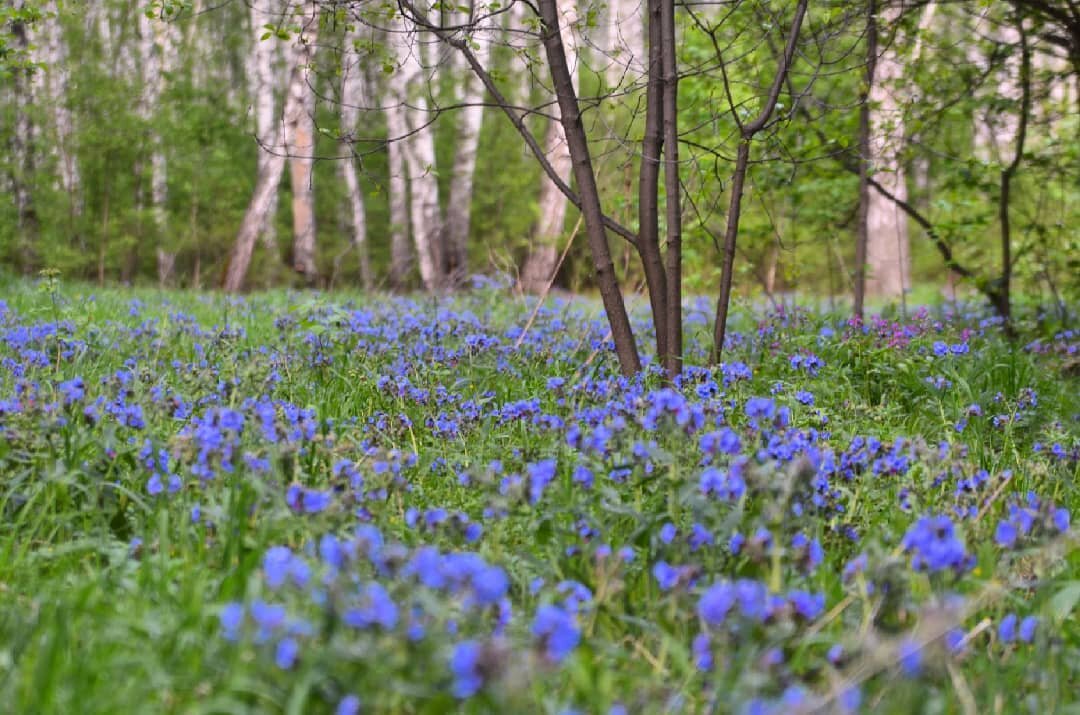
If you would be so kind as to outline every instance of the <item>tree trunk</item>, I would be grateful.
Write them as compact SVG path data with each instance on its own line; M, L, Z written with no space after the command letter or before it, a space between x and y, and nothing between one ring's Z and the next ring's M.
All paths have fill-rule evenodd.
M559 105L560 117L572 159L574 175L580 194L581 205L598 285L609 323L621 372L628 377L640 371L641 363L634 337L610 254L600 199L576 92L560 34L560 17L556 0L538 0L541 23L542 39Z
M767 126L778 101L781 89L785 83L794 58L796 45L809 0L798 0L792 24L768 94L758 115L748 123L741 120L734 105L730 106L733 118L740 130L740 139L732 182L724 242L724 250L720 289L714 325L714 343L711 358L712 363L718 364L723 353L733 277L734 258L737 244L742 198L749 163L751 143L755 135ZM731 95L729 86L726 92L730 100Z
M905 92L902 61L893 47L902 38L898 35L876 60L873 81L869 89L870 119L870 159L875 180L900 200L907 201L908 193L902 155L905 140L903 102L898 100L899 94ZM901 299L910 287L910 254L906 216L890 201L877 192L868 192L866 224L866 293L889 299ZM899 20L903 8L890 6L885 10L884 21L887 26L894 26Z
M448 285L455 288L463 286L468 276L468 249L475 168L484 108L482 104L485 96L483 85L459 52L452 52L451 63L455 71L455 80L462 82L457 98L467 106L459 111L455 153L446 214L445 232L446 237L447 279ZM474 29L471 38L477 60L486 65L490 55L493 28L486 25ZM463 23L469 19L462 15L457 19Z
M434 116L429 110L428 97L430 90L430 64L427 60L433 39L425 32L417 31L408 35L403 34L397 43L401 71L399 100L407 104L404 114L408 134L403 144L409 183L409 210L411 227L422 283L428 292L440 292L445 286L446 264L445 238L436 171L435 139L433 122Z
M267 163L272 160L272 153L281 151L282 147L274 145L278 134L280 119L276 114L275 91L279 84L274 65L279 43L275 35L262 39L267 31L265 25L276 25L282 21L282 0L249 0L249 13L252 44L246 60L245 67L251 100L251 109L255 122L255 136L258 144L257 175L261 175L268 169ZM263 224L258 231L264 246L271 251L276 251L276 220L278 201L278 194L276 185L267 205Z
M49 101L55 132L54 154L59 168L60 185L69 202L69 233L75 237L78 232L78 220L82 213L81 178L78 161L72 142L74 131L72 112L68 106L68 93L70 76L68 50L64 37L57 0L49 0L42 5L43 17L39 22L42 62L44 66L37 74L43 84L43 94Z
M391 249L390 282L391 288L396 291L403 291L407 286L412 267L412 255L409 240L409 221L408 168L405 156L404 137L407 132L407 126L404 114L404 106L392 100L386 110L387 131L389 140L387 149L388 155Z
M291 147L286 138L289 134L288 121L302 114L308 116L304 106L305 94L309 89L306 82L307 74L310 70L310 56L304 46L314 42L313 18L309 16L296 39L294 49L291 53L289 88L286 94L283 116L285 120L278 129L270 146L275 148L275 152L264 152L267 158L258 165L255 189L241 224L227 265L222 287L226 292L239 292L243 287L255 244L267 221L267 217L275 204L278 189L286 163L286 154Z
M342 138L341 145L345 158L338 163L346 189L353 246L358 253L362 285L365 291L371 290L373 281L368 247L366 214L363 195L352 150L352 137L357 125L362 107L366 107L364 58L357 52L356 47L360 37L355 25L346 31L344 48L342 54L341 129Z
M682 210L678 144L678 81L676 49L675 0L662 0L661 15L661 68L663 75L663 110L666 240L666 310L665 325L667 331L665 369L669 378L673 378L681 372L683 347L682 313Z
M305 0L299 5L301 32L293 47L295 64L290 83L284 116L285 128L285 146L289 161L294 233L292 256L293 268L307 285L312 286L317 282L315 213L314 198L315 117L316 102L314 86L315 76L313 64L319 23L319 3L315 0Z
M636 81L646 71L647 55L644 15L648 13L647 6L649 0L610 0L607 10L607 37L604 49L608 56L605 61L605 72L608 87L616 87L625 86Z
M647 56L647 79L645 121L638 187L639 230L637 247L643 264L654 327L657 359L663 364L669 363L666 325L667 309L666 305L667 293L665 269L659 243L659 181L664 125L664 78L662 72L662 50L663 38L661 18L663 0L647 0L649 46Z
M14 70L11 90L15 112L14 127L10 145L12 170L11 185L16 211L16 222L19 269L26 274L37 267L37 241L39 225L31 188L35 170L34 142L35 128L31 114L35 102L33 77L29 70L19 67ZM29 29L23 22L13 22L10 27L16 52L32 61L35 59L32 52ZM25 4L22 0L15 0L14 10L22 10Z
M870 184L871 156L871 116L870 95L874 84L878 49L877 4L875 0L869 0L867 8L866 33L866 57L864 83L860 96L858 139L858 153L859 199L855 253L854 297L854 316L859 319L863 319L866 285L866 269L869 238L869 222L871 198Z
M167 160L160 130L160 102L164 87L165 74L172 69L175 59L175 39L176 29L172 22L156 13L138 12L139 41L138 50L143 87L140 102L140 113L148 132L151 149L150 166L151 170L150 195L158 278L159 285L164 286L171 282L176 255L170 244L167 207Z
M563 235L568 202L565 196L546 174L541 174L538 201L538 218L530 241L528 253L522 267L519 286L522 291L534 294L541 294L553 279L559 256L559 241ZM549 121L545 138L545 153L553 168L564 183L569 183L573 167L562 121ZM579 48L573 25L577 19L577 9L576 0L567 0L561 6L560 31L565 52L576 62ZM579 74L572 70L570 76L574 92L579 88Z

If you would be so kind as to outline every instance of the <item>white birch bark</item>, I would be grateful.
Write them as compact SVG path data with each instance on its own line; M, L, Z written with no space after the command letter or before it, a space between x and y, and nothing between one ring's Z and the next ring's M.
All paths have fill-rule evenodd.
M318 279L315 258L316 241L314 201L315 107L314 83L316 78L313 65L319 22L319 3L314 0L306 0L298 4L298 21L303 29L293 47L295 67L290 82L284 117L286 150L289 157L294 232L292 257L294 270L310 285Z
M274 145L278 130L278 119L275 98L276 90L281 84L275 69L275 63L280 43L275 35L262 39L267 32L267 25L277 26L282 20L283 5L281 0L251 0L248 6L252 44L246 59L245 67L251 100L251 110L255 123L255 135L258 146L257 161L257 177L266 172L273 153L283 151L283 147ZM277 183L267 198L264 223L258 231L264 245L269 251L275 251L277 244L275 215L277 215L278 198Z
M365 290L371 290L373 280L368 247L366 214L363 195L352 150L353 139L362 108L366 108L365 75L365 60L356 49L359 41L359 23L346 30L342 55L341 119L341 148L345 158L338 163L346 189L353 246L358 254L362 284Z
M547 176L542 173L538 201L538 219L534 229L529 251L522 268L520 280L520 290L531 293L542 293L554 277L559 255L559 240L563 235L568 202L565 196ZM545 152L555 172L566 183L570 182L572 163L561 121L552 118L548 125L545 140ZM563 21L560 30L570 66L575 92L578 88L579 76L577 64L579 46L574 25L577 19L577 8L574 2L562 3Z
M609 87L624 86L635 81L644 74L647 57L644 19L647 13L646 0L610 0L607 12L606 76Z
M450 55L456 78L460 78L460 88L455 96L466 106L458 111L456 143L446 215L445 229L447 258L447 278L450 286L461 287L468 276L468 239L470 233L474 178L484 108L482 104L485 94L482 83L469 66L460 52L455 51ZM487 66L492 44L492 27L485 25L476 28L471 35L472 50L481 65ZM463 15L459 20L463 24L469 19Z
M166 204L167 198L167 160L161 135L157 127L156 115L160 109L160 101L164 88L165 73L171 69L175 60L176 28L168 19L155 15L148 17L145 12L138 12L139 41L138 52L143 86L139 105L140 115L148 126L151 149L151 203L154 228L159 285L166 285L171 279L175 263L176 253L169 248Z
M24 271L33 268L36 262L36 247L37 219L30 187L35 168L34 155L34 142L35 128L31 115L35 100L35 84L28 70L18 69L13 73L11 93L15 116L11 141L12 191L16 210L17 234L21 267ZM30 61L36 60L32 51L31 30L23 23L12 23L10 30L15 51ZM22 10L25 6L24 0L14 0L14 10Z
M388 145L390 221L391 248L390 284L393 289L400 291L406 287L412 267L412 255L409 239L408 182L408 170L403 143L399 138L404 136L407 130L404 115L404 107L396 104L392 103L386 110Z
M64 37L60 14L60 9L56 0L47 0L42 6L43 15L36 32L43 67L34 76L40 87L39 95L47 100L52 115L54 135L53 150L57 163L61 188L68 197L71 223L82 214L81 177L73 143L74 130L72 113L68 105L68 92L70 77L68 48Z
M903 66L894 45L902 40L897 36L877 59L874 81L869 92L871 132L870 158L874 179L897 198L906 201L908 197L906 178L902 160L904 145L904 122L902 97L905 92ZM910 253L906 217L895 203L875 191L870 191L867 216L867 269L866 290L868 294L892 299L901 297L910 286ZM899 8L890 6L881 13L881 26L890 27L898 21Z
M403 108L404 134L390 135L391 141L400 138L409 180L409 211L411 228L422 282L426 290L433 292L441 291L444 285L445 269L445 253L443 249L443 227L437 178L435 174L435 153L433 116L429 110L430 71L426 56L435 41L428 34L407 26L402 18L396 17L389 38L396 53L398 72L393 78L391 103Z
M311 92L307 84L312 49L310 47L316 38L317 15L305 15L300 32L294 39L289 76L289 87L286 95L282 121L278 126L270 145L276 151L269 152L266 161L259 166L255 189L237 234L222 286L226 292L237 292L242 290L256 241L265 224L285 168L287 155L291 156L295 144L290 144L289 138L296 129L289 124L300 121L299 116L306 114L306 95ZM309 11L315 3L309 3Z

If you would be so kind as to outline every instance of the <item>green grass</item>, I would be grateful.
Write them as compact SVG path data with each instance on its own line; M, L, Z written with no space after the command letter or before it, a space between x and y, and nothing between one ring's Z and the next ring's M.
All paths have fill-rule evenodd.
M607 329L588 300L548 305L517 350L512 347L531 306L507 294L487 290L447 301L273 293L238 300L192 294L11 283L0 322L0 587L0 701L5 712L331 713L349 692L373 712L606 712L618 702L632 712L740 712L755 698L792 713L782 694L827 711L850 686L858 683L865 712L1078 712L1080 563L1075 524L1063 535L1041 524L1016 550L996 546L993 534L1009 503L1028 493L1078 515L1080 384L1061 369L1076 338L1046 336L1043 354L1007 341L973 315L936 323L935 311L907 320L910 336L847 335L843 317L812 313L736 317L739 340L724 359L747 364L753 374L702 398L696 391L720 372L692 374L673 401L704 415L706 427L688 428L673 411L653 425L644 417L664 386L655 373L639 384L620 384L608 353L590 358ZM497 607L473 608L463 596L421 586L402 567L424 545L446 552L474 551L507 575L512 618L497 634ZM824 611L807 620L780 612L766 624L730 615L723 625L706 626L697 606L714 581L758 581L778 595L800 590L824 595ZM961 572L915 573L900 541L919 516L973 506L978 515L953 519L972 565ZM900 439L905 468L876 475L870 467L830 479L826 508L814 508L808 440L841 459L856 436L874 436L886 444L871 463ZM279 632L261 644L249 622L238 641L224 638L219 617L227 603L278 602L309 628L295 635L301 654L287 669L274 663ZM702 494L700 438L721 422L735 431L747 458L744 495L732 501ZM360 556L324 588L317 544L326 533L348 540L363 523L403 546L382 574ZM541 605L567 605L563 581L579 581L592 595L572 619L581 641L561 663L548 658L530 628ZM212 456L209 477L198 472L200 437L190 432L193 419L227 407L245 415L230 470ZM371 583L382 583L400 610L392 628L348 626L343 615ZM482 690L470 698L456 698L450 661L455 645L468 638L483 644ZM314 572L308 586L269 587L263 556L276 545L304 555ZM293 408L311 410L312 434L271 442L262 435L254 401L277 400L276 425L284 435ZM142 451L145 441L166 452L180 489L151 495ZM753 426L746 401L768 396L790 411L791 427ZM1033 643L1003 643L997 627L1006 613L1041 618ZM327 509L301 515L286 503L290 484L332 493ZM601 423L614 433L602 454L571 443L566 428L576 421L587 441ZM465 514L484 531L474 543L453 518L431 528L422 525L429 509ZM532 503L528 466L556 459L556 477ZM798 532L821 542L824 562L811 570L791 540ZM124 426L107 408L117 400L142 407L145 427ZM771 530L774 548L732 550L729 537ZM652 569L660 561L689 569L676 587L663 591ZM708 328L691 323L688 363L703 364ZM905 674L898 664L907 638L922 644L920 672ZM715 667L697 669L691 642L708 631ZM971 637L961 654L949 654L938 636L954 627ZM347 459L364 478L362 500L334 466ZM824 362L817 375L791 367L789 356L812 354ZM86 396L65 407L61 384L79 376ZM868 565L861 577L843 579L844 566L865 551ZM957 493L958 482L983 470L988 479L971 493ZM935 357L934 342L968 345L967 354ZM697 523L715 542L695 549L686 539ZM762 457L771 437L776 450L799 443L790 458ZM407 635L414 608L427 633L415 642ZM596 473L591 490L573 481L578 465ZM81 411L101 395L100 419L90 422ZM398 480L375 465L405 461ZM679 532L669 544L659 534L669 521ZM837 643L847 654L833 663L826 654ZM535 399L515 417L504 406ZM815 397L812 407L795 399L803 389ZM724 454L716 464L728 470L736 456Z

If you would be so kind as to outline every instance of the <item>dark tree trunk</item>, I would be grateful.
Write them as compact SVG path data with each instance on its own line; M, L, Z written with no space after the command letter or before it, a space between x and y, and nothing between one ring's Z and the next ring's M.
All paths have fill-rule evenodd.
M731 106L732 115L740 130L740 140L733 179L725 234L723 264L714 330L714 343L711 362L718 364L722 355L728 314L742 198L749 161L750 146L754 136L766 127L776 106L780 92L789 72L801 26L807 7L808 0L799 0L785 46L767 98L758 116L748 123L743 123L738 116L735 106ZM731 96L730 87L726 95Z
M559 106L561 118L572 159L575 179L579 189L582 213L585 224L598 285L610 326L621 370L624 375L630 376L640 371L641 365L636 343L614 269L605 229L604 218L586 136L559 30L559 17L556 0L538 0L542 26L542 38Z
M658 202L660 166L664 124L664 78L662 74L662 6L670 0L648 0L648 55L645 122L638 189L639 199L639 218L638 249L643 265L656 334L657 359L666 366L669 362L668 332L666 325L667 310L666 305L667 291L664 263L659 244Z
M676 56L675 19L675 0L662 0L661 21L661 60L663 75L663 110L666 211L666 314L665 321L667 333L664 366L669 378L673 378L681 372L683 347L682 314L681 196L679 169L677 99L678 78Z

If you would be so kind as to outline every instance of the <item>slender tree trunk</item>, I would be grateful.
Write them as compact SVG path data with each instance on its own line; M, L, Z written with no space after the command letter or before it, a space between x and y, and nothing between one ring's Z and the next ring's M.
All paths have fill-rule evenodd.
M19 269L26 274L38 266L37 242L39 230L39 219L35 208L32 187L36 171L35 152L35 140L36 128L32 114L36 102L34 81L30 70L19 67L13 70L11 93L15 115L10 147L12 174L10 183L16 211L16 225ZM31 40L31 29L21 22L13 22L10 26L14 49L17 53L33 63L37 58ZM16 11L24 9L26 3L21 0L15 0L14 7Z
M796 45L809 0L798 0L792 24L787 36L786 44L767 97L758 115L749 124L740 120L735 106L730 107L733 118L740 129L740 140L730 192L730 197L724 243L724 251L720 290L714 326L714 345L712 353L712 362L718 365L723 352L729 308L742 199L749 162L751 143L755 135L766 127L776 106L781 89L784 85L794 57Z
M345 46L342 54L341 131L343 152L346 158L339 162L342 178L346 188L353 245L358 254L362 285L366 291L372 288L373 281L368 247L366 214L363 195L352 150L352 136L356 129L362 107L367 107L364 88L365 78L364 60L355 49L360 38L356 28L347 30L345 37Z
M274 66L280 44L275 35L262 39L267 32L266 25L276 25L282 22L283 5L280 0L250 0L248 5L252 45L244 65L251 99L251 109L255 122L255 135L258 145L257 176L268 170L267 164L272 160L272 153L283 151L281 146L273 146L279 130L280 118L276 114L275 90L280 84ZM276 252L276 220L278 201L277 186L269 198L263 223L259 232L263 245L270 251Z
M284 148L274 153L266 153L266 159L259 165L255 188L237 235L227 266L222 286L226 292L237 292L242 289L251 260L255 244L266 223L268 214L274 205L278 189L286 163L286 152L296 145L288 142L290 120L300 121L297 116L305 113L305 93L310 91L306 82L307 74L310 70L310 56L305 46L313 43L315 38L313 25L318 19L306 15L307 19L295 41L296 46L291 54L291 65L289 75L289 87L285 97L284 118L270 146Z
M175 63L175 39L176 29L168 19L154 13L138 12L139 41L138 49L143 88L140 100L140 112L148 131L151 149L150 166L151 170L150 187L151 210L155 236L154 240L159 284L163 286L171 282L175 265L176 254L171 245L166 204L168 196L167 171L168 164L160 129L160 103L164 88L165 75Z
M866 59L864 79L864 85L860 94L858 147L859 199L855 256L854 299L854 314L858 319L863 319L866 285L866 268L869 237L869 222L871 195L869 179L871 166L871 112L870 99L871 89L874 85L878 49L877 8L876 0L869 0L867 7L866 34Z
M485 91L479 77L471 71L460 52L451 53L451 62L455 72L455 79L460 78L461 87L457 97L466 107L459 111L455 153L447 207L445 229L447 258L448 286L460 288L468 278L468 249L475 168L483 117ZM487 65L490 54L492 28L484 26L475 28L471 37L474 53L480 63ZM468 20L467 16L459 16L460 23Z
M667 315L667 292L665 268L659 245L659 179L664 131L664 81L662 62L663 29L661 20L663 0L647 0L649 46L647 56L646 111L638 189L639 230L637 246L644 270L655 332L657 358L664 366L670 362L666 321Z
M69 204L69 220L68 231L74 238L78 233L78 221L82 214L81 177L78 161L73 144L74 129L72 113L68 105L68 95L70 76L68 47L65 41L58 3L54 0L49 0L42 5L43 16L39 23L40 45L43 67L37 74L43 86L42 96L47 98L52 114L55 136L54 153L59 169L60 186L67 197Z
M314 88L315 76L313 64L319 25L319 3L315 0L304 0L299 6L302 11L299 18L302 30L294 46L294 70L286 102L285 123L285 145L289 160L294 232L292 258L293 268L307 285L314 285L318 278L316 262L316 236L314 194L315 118L316 101Z
M577 97L560 34L560 19L556 0L538 0L541 23L542 39L559 105L560 115L572 159L575 180L579 188L582 211L598 284L622 373L629 376L641 371L641 363L634 337L614 268L607 239L603 213Z
M395 52L398 71L392 79L391 104L398 106L387 108L388 125L396 127L389 137L392 142L399 141L407 172L409 188L409 220L422 282L428 292L440 292L444 286L446 259L444 248L445 237L439 198L439 189L435 169L435 148L432 113L428 110L429 72L427 56L432 43L429 33L412 26L399 16L394 20L388 40Z
M1021 102L1015 139L1014 152L1011 162L1002 169L1000 183L999 212L1002 267L996 308L999 315L1005 320L1006 330L1010 335L1014 332L1011 309L1011 289L1013 262L1011 247L1011 229L1010 210L1012 182L1023 158L1031 109L1031 51L1022 18L1017 16L1016 23L1021 49L1021 65L1019 69L1019 87L1021 94Z
M568 202L565 196L546 174L541 174L538 201L538 217L529 246L529 250L521 270L520 287L525 293L542 294L554 276L559 256L559 242L564 232ZM569 183L573 167L562 121L552 120L548 124L545 140L545 153L553 168L564 183ZM574 28L577 18L577 0L567 0L560 5L561 17L560 31L565 51L577 67L579 48ZM579 87L579 72L571 70L571 80L575 93Z
M666 310L665 325L667 332L665 369L670 379L681 373L683 346L682 313L682 211L678 143L678 78L676 49L675 0L662 0L661 15L661 60L663 76L663 111L666 232Z
M392 290L402 291L407 287L413 260L409 239L408 184L408 170L402 138L407 130L403 114L404 109L399 105L393 105L386 108L388 135L391 140L388 145L390 221L391 248L390 283Z

